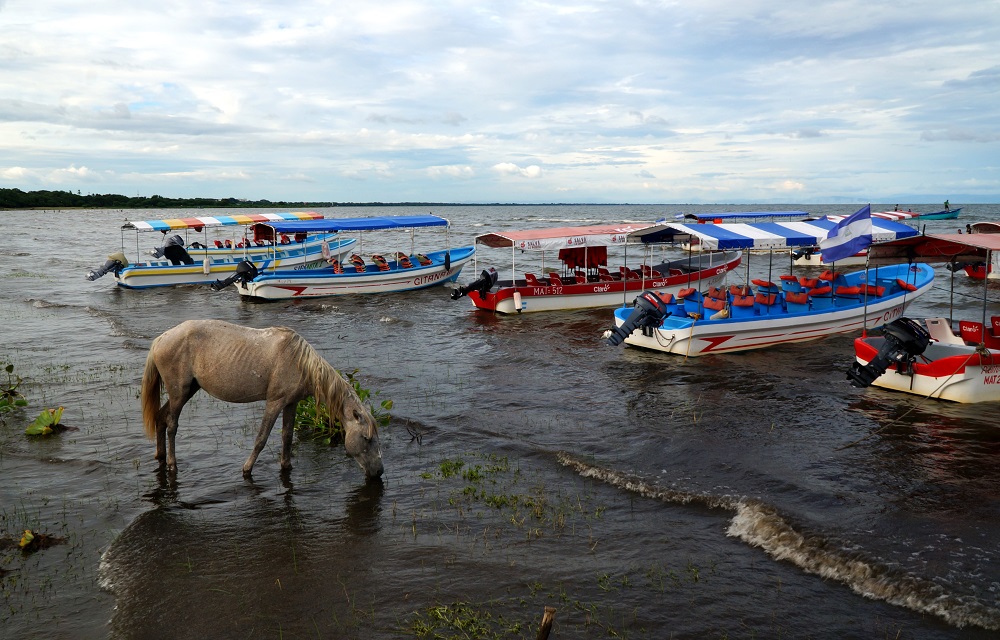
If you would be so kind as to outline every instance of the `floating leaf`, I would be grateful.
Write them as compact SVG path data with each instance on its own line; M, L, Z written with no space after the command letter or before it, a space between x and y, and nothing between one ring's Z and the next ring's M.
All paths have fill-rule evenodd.
M30 530L25 530L23 535L20 541L19 546L21 549L25 549L29 547L35 539L35 534Z
M48 435L54 432L54 427L58 426L64 409L62 406L56 409L44 409L41 413L27 428L25 432L28 435Z

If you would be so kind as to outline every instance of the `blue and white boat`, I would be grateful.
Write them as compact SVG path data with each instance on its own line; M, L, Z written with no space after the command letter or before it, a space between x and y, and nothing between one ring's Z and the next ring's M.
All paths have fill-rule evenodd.
M926 264L896 264L844 274L828 270L816 278L786 274L776 278L748 278L742 284L702 291L686 289L673 296L648 291L636 298L633 307L618 308L614 314L615 327L606 334L610 345L624 344L688 356L736 352L810 340L879 326L902 316L907 305L931 288L934 270ZM816 221L702 225L666 224L634 232L650 241L688 241L694 235L709 250L729 249L787 251L795 247L821 244L836 225L833 221L821 219ZM880 242L916 235L917 231L904 224L872 219L873 241Z
M328 265L320 269L302 270L274 269L246 270L241 277L233 279L241 297L268 300L313 298L349 294L389 293L419 289L456 281L463 267L473 258L475 246L451 248L447 239L449 227L448 219L432 215L415 215L330 219L307 221L266 223L277 234L303 234L357 232L361 235L358 250L345 260L331 258ZM417 251L414 232L418 229L440 227L445 231L445 249ZM365 242L378 248L377 252L365 253ZM371 232L389 232L372 237ZM220 282L218 289L229 283Z
M88 273L86 278L93 281L111 272L118 286L131 289L141 289L167 286L209 284L234 274L240 262L249 262L257 268L278 267L290 269L308 269L324 265L330 255L342 256L350 251L356 239L338 239L334 233L311 237L307 243L305 235L276 234L261 223L323 219L322 214L311 212L278 212L189 217L157 220L127 221L121 227L121 250L110 255L103 266ZM174 259L167 259L160 248L165 240L174 236L179 250Z

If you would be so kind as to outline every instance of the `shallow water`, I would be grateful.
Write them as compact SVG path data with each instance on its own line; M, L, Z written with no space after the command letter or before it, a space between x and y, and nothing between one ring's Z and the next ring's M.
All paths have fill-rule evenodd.
M852 353L849 335L766 351L690 359L604 345L600 333L612 323L609 310L498 317L477 312L442 287L400 295L257 304L241 302L233 289L118 290L109 278L88 282L82 276L118 247L122 219L173 217L179 212L1 212L0 274L9 291L0 302L0 361L14 364L31 407L0 424L0 536L17 539L26 527L64 538L65 543L28 556L0 547L2 637L283 637L403 637L416 635L451 615L509 637L533 637L545 605L557 608L553 637L991 637L1000 627L999 501L1000 405L952 405L879 390L854 390L844 378ZM154 336L186 319L210 317L255 326L286 325L303 334L331 363L394 402L392 424L382 432L385 482L369 485L341 449L298 440L290 476L282 479L277 467L278 436L273 434L249 481L239 473L261 416L261 405L227 405L200 393L183 411L178 439L176 481L158 472L142 428L137 395L146 351ZM492 230L656 218L710 207L523 207L443 207L453 224L452 247ZM24 427L45 407L65 406L63 422L78 429L40 441L23 436ZM948 315L948 272L940 268L938 288L915 302L912 315ZM928 230L950 231L959 223L1000 219L1000 206L965 206L961 221L928 222ZM459 280L467 283L486 265L509 265L510 255L486 249ZM426 209L336 208L328 216L426 213ZM981 288L956 277L958 300L974 300ZM801 207L814 213L850 213L850 207ZM766 273L767 263L755 256L750 268Z

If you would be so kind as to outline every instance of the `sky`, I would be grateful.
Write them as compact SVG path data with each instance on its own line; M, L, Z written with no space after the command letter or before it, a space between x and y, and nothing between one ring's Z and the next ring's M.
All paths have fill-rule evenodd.
M1000 0L841 0L782 1L746 0L590 0L579 2L456 0L215 1L0 0L0 188L281 201L515 203L683 203L1000 202Z

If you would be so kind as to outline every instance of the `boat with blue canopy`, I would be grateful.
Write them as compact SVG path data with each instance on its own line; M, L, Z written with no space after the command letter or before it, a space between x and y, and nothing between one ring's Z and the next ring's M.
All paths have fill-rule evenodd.
M113 274L118 286L131 289L212 283L233 274L241 262L249 262L260 268L271 266L293 269L306 269L322 266L329 255L341 256L348 252L356 241L352 239L337 239L335 232L314 237L307 243L305 234L276 234L262 223L323 219L323 215L315 212L270 212L133 221L126 220L121 229L121 250L110 255L103 266L87 273L87 280L95 280L109 273Z
M810 340L880 325L902 316L907 305L931 288L934 270L926 264L892 265L843 274L830 269L814 278L787 273L773 279L770 259L767 277L751 279L748 264L745 282L703 291L691 288L674 295L663 295L652 289L636 298L632 307L621 307L614 312L614 328L605 334L611 345L624 344L688 356L736 352ZM779 222L713 225L668 223L634 232L635 237L681 242L695 238L712 250L730 249L780 251L824 242L837 223L827 218L805 222ZM872 219L872 237L880 242L916 235L917 231L904 224Z
M219 290L234 283L241 297L268 300L313 298L349 294L390 293L425 288L455 281L466 263L472 259L475 251L473 246L450 248L449 234L450 224L447 219L430 214L420 215L347 218L263 223L277 234L324 234L348 232L359 232L358 249L347 259L331 257L323 268L307 270L292 270L277 268L252 269L247 266L232 277L212 285ZM418 252L414 232L426 228L443 228L445 233L445 249ZM377 246L378 252L366 249L366 244Z

